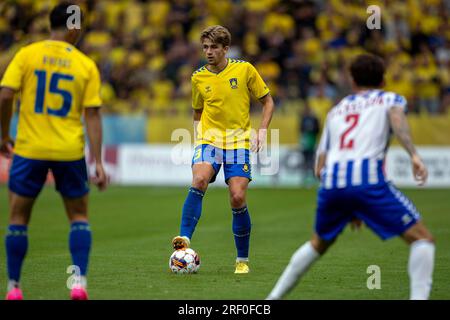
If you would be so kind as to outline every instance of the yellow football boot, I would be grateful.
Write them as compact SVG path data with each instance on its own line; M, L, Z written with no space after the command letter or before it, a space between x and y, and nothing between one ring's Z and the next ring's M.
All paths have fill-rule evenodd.
M245 274L249 273L250 270L249 269L248 262L246 261L237 261L236 264L236 268L234 273L237 274Z

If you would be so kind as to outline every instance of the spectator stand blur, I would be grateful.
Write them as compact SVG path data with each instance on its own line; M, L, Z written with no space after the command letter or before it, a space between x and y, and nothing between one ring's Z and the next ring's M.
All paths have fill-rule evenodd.
M221 24L229 28L232 34L232 45L228 55L252 62L268 84L277 106L276 116L297 117L307 105L318 117L322 126L326 112L338 100L349 93L351 88L346 69L349 61L356 55L363 52L371 52L384 57L387 66L386 89L395 91L407 97L410 114L420 117L450 117L448 110L450 103L450 43L449 0L412 0L406 1L384 0L293 0L289 1L273 0L148 0L80 0L76 2L86 11L87 29L79 45L80 49L95 60L101 70L102 84L101 92L105 103L104 113L108 115L146 118L149 126L158 121L170 123L173 119L190 118L190 77L192 72L204 64L199 39L200 30L209 25ZM0 75L20 47L28 43L46 38L48 33L48 11L58 0L12 0L0 2ZM381 7L382 26L381 30L368 30L366 26L367 8L371 3ZM262 108L255 102L250 110L258 114ZM293 127L292 135L299 135L301 131Z
M315 156L316 146L320 129L319 120L307 103L300 116L300 133L299 150L302 156L301 169L301 173L302 185L306 187L311 187L315 182L314 170L315 160Z

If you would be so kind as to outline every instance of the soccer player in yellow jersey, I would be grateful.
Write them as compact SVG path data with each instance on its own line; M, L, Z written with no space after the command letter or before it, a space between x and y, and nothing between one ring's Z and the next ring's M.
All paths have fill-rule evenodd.
M6 238L7 266L9 279L6 300L19 300L23 298L19 283L21 269L28 245L27 229L33 205L45 182L49 170L52 171L57 191L61 194L71 226L69 238L69 246L74 266L78 267L80 276L71 290L71 298L75 300L87 300L86 281L86 274L91 243L91 234L87 214L88 194L89 190L87 169L84 157L84 136L81 116L84 115L91 151L96 162L96 175L93 180L100 190L106 189L107 181L101 158L101 148L100 79L98 69L93 61L74 47L81 33L81 28L68 29L68 19L72 16L71 3L63 3L56 6L50 13L51 39L34 43L19 50L9 65L0 84L1 152L4 156L13 158L9 176L10 204L9 226ZM9 135L13 99L16 92L20 95L19 123L15 146Z
M251 168L249 154L250 147L255 151L259 151L264 142L269 124L274 110L274 104L268 88L254 67L247 62L226 57L231 41L231 36L228 30L221 26L212 26L202 31L200 39L208 64L193 73L192 78L192 96L194 124L196 135L196 145L192 162L193 180L183 207L181 220L180 235L173 238L172 243L174 249L187 248L201 214L203 197L209 183L214 182L223 163L225 180L228 185L233 216L232 227L237 253L235 274L249 273L248 258L251 223L246 201L246 193L251 177ZM255 139L250 142L250 103L251 95L259 100L263 105L262 119Z

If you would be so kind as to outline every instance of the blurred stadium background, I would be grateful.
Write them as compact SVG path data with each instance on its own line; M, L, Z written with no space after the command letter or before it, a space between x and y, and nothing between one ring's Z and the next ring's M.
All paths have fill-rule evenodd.
M173 183L186 184L190 179L189 166L184 166L182 171L174 170L164 145L172 144L171 135L176 128L184 128L192 132L190 104L190 74L205 63L199 44L199 32L208 25L221 24L229 28L232 34L232 45L228 56L246 60L254 64L268 84L275 99L277 108L272 127L280 130L280 173L275 179L255 179L255 184L299 185L302 174L299 169L303 158L298 151L301 141L300 120L306 105L312 110L321 123L330 107L350 91L349 82L345 72L348 61L361 52L372 52L384 57L387 63L386 89L395 91L405 96L409 103L409 120L412 127L414 141L419 145L440 147L450 145L450 26L449 18L450 0L373 1L351 0L340 1L212 0L142 1L135 0L93 1L74 1L81 5L87 17L87 29L78 47L97 62L102 74L102 96L104 100L104 143L106 147L106 159L114 181L132 184L158 184L158 174L145 174L151 169L150 164L173 177ZM0 76L18 48L28 43L46 38L48 34L48 11L57 1L10 0L0 2ZM450 185L449 157L447 149L445 155L434 150L432 159L426 159L432 165L431 184ZM374 4L380 6L382 22L380 30L370 30L366 27L367 7ZM121 146L132 143L158 145L162 148L124 150ZM387 167L401 179L411 182L399 166L394 170L394 164ZM255 102L252 106L253 123L258 124L260 108ZM4 160L1 166L1 180L6 181ZM405 158L396 155L394 162L404 164ZM190 154L184 157L189 164Z
M430 187L441 187L423 191L406 190L425 216L438 241L435 281L432 297L449 299L448 268L450 262L448 204L450 175L450 0L370 0L290 1L268 0L114 0L108 1L74 1L83 7L88 26L78 47L95 60L101 72L103 101L105 160L114 184L118 185L101 195L93 190L91 218L96 241L91 266L93 298L224 299L262 299L272 286L296 246L309 236L312 227L315 201L314 189L297 188L303 185L300 123L306 109L312 109L321 126L329 107L351 91L345 68L352 57L365 51L381 55L387 63L386 88L404 95L409 101L408 117L414 138L430 170ZM203 275L211 283L222 280L220 291L196 277L181 281L169 276L147 276L165 272L170 249L169 240L177 231L185 190L191 181L189 144L186 152L174 153L172 134L175 129L184 128L192 132L190 75L204 63L198 37L202 28L219 23L230 29L233 41L228 57L243 59L254 64L268 84L277 105L271 128L279 130L279 172L268 177L260 173L263 164L255 164L249 202L254 214L253 274L249 277L250 286L233 278L231 272L234 256L230 227L223 227L230 221L226 190L220 189L208 190L204 216L196 234L196 248L204 258ZM366 229L362 236L346 235L334 254L330 254L318 269L322 271L305 278L304 291L297 290L290 298L370 299L375 298L405 299L408 295L406 267L407 250L399 239L382 246ZM25 293L34 299L64 297L65 270L60 266L70 264L65 242L67 227L57 195L52 191L45 190L37 205L30 233L34 245L25 263L24 278ZM59 1L5 0L0 2L0 77L19 47L48 37L48 12ZM387 167L389 177L402 187L413 187L408 157L393 141L394 146L388 156ZM365 268L374 262L382 265L384 286L380 292L367 290ZM382 28L377 30L366 29L367 7L375 4L381 7ZM0 161L0 182L7 182L8 163L3 157ZM260 114L258 102L252 105L252 122L257 126ZM3 225L6 220L7 204L2 199L0 207ZM41 290L51 285L59 288L49 293ZM1 196L6 200L7 188L1 184ZM5 274L3 259L0 265L0 280ZM173 158L184 161L185 165L174 165ZM355 246L360 241L365 243L365 249ZM147 188L137 188L132 185L152 185ZM144 256L139 248L144 248L150 255ZM49 253L52 261L42 262ZM175 297L170 288L178 287ZM258 190L257 185L271 188Z

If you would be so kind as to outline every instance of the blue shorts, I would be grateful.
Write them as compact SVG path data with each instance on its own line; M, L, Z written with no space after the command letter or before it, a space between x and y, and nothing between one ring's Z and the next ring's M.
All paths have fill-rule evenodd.
M318 193L315 229L316 233L324 240L329 241L334 240L344 228L353 218L357 218L361 220L381 238L384 240L394 236L400 235L413 225L420 219L420 215L412 202L389 182L385 182L375 185L360 187L351 187L340 189L330 189L326 190L321 188Z
M55 181L56 190L63 196L69 198L78 198L83 196L89 192L86 163L84 158L74 161L53 161L29 159L16 155L14 155L10 171L8 187L11 191L21 196L34 198L37 197L46 181L48 171L51 170Z
M228 183L228 180L233 177L244 177L252 181L251 174L250 153L248 149L233 149L227 150L218 148L208 144L197 145L194 151L194 155L192 161L192 165L203 162L211 163L215 172L214 176L211 179L210 183L214 182L223 163L224 171L225 182Z

